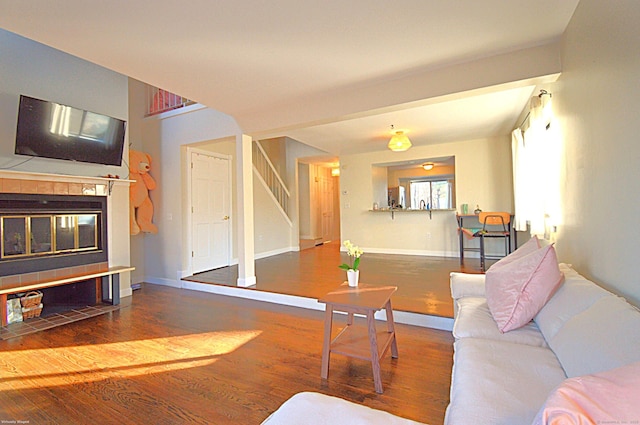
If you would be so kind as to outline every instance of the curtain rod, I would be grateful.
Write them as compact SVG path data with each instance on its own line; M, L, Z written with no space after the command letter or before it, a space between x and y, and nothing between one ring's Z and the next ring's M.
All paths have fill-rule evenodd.
M551 99L552 95L553 94L543 89L541 89L539 95L538 93L537 97L541 98L545 95L548 95ZM526 115L525 117L517 128L520 128L522 131L522 127L527 120L530 116L531 112L529 111Z

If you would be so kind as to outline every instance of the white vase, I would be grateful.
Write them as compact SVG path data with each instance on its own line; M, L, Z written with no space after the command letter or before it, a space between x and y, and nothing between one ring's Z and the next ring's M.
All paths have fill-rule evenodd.
M359 276L359 270L348 269L347 271L348 285L351 287L356 287L358 286Z

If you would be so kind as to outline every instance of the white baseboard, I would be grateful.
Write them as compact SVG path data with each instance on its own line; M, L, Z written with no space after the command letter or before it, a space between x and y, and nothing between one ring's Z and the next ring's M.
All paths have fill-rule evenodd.
M459 251L439 251L417 250L398 249L380 248L362 248L364 252L381 254L402 255L428 256L441 257L451 257L455 258L459 257ZM341 251L346 252L345 248L341 246Z
M121 288L120 291L120 296L121 298L128 297L132 296L133 291L131 287L127 287L129 288Z
M296 247L290 247L279 248L279 249L264 252L256 254L255 255L254 257L256 260L259 259L267 258L273 256L285 253L298 250L299 252L299 246L297 250Z
M240 287L244 288L248 288L256 285L257 281L256 276L250 276L248 277L242 278L238 278L237 281L237 285Z
M183 281L177 280L166 279L164 278L150 277L146 276L148 277L145 277L144 282L149 283L177 288L181 288L181 282Z

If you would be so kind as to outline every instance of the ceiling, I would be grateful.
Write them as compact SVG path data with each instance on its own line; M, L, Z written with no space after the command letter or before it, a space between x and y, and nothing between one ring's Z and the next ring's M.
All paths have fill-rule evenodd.
M415 146L509 134L534 90L558 77L559 60L550 46L557 45L579 0L448 0L325 0L321 2L294 0L253 1L245 0L226 1L194 0L187 3L170 0L114 0L98 2L68 0L64 2L0 0L0 27L155 86L164 88L234 117L243 132L257 138L287 136L337 155L384 150L390 136L390 125L406 130Z

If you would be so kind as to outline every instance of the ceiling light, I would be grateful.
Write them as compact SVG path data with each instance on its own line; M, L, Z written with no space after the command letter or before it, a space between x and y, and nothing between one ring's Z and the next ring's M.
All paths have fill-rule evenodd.
M395 152L400 152L408 150L412 145L411 141L409 139L404 133L404 131L399 130L395 132L393 125L391 125L391 129L394 134L388 144L389 149Z
M434 164L432 163L424 163L423 165L422 163L422 168L427 171L428 171L434 168Z

